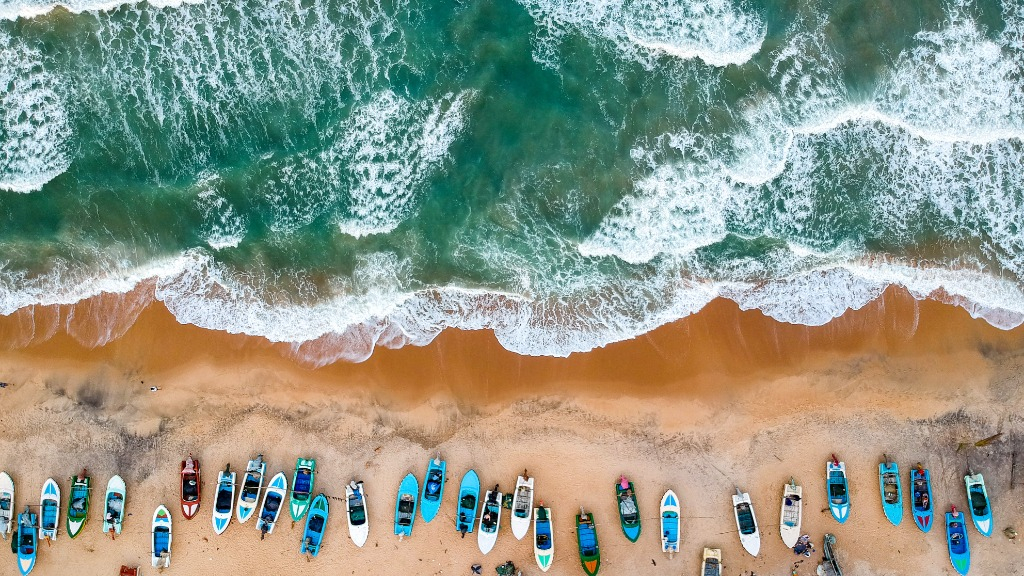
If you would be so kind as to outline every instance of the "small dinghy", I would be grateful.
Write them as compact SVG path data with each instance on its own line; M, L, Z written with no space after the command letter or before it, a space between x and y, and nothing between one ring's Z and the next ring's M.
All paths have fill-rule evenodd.
M311 503L312 493L314 485L316 465L315 459L307 459L299 458L296 463L291 490L289 494L289 503L290 515L294 523L302 519Z
M931 491L930 472L919 463L911 472L911 484L913 499L913 507L912 511L915 523L923 532L929 532L932 526L933 520L932 489Z
M253 514L257 506L259 495L262 489L266 468L266 464L263 460L263 456L261 453L257 458L249 461L247 467L236 508L236 517L240 523L245 523Z
M268 534L272 533L279 515L287 493L287 479L284 472L280 472L273 476L268 485L264 495L256 527L261 533L261 540Z
M720 549L704 548L703 551L701 576L722 576L722 554Z
M990 501L987 492L982 474L974 474L970 472L964 477L971 514L974 524L977 529L983 536L990 537L993 529L992 512Z
M15 534L13 544L17 545L17 556L20 573L24 576L28 575L34 567L37 555L37 515L31 512L29 506L25 506L25 511L18 516L18 528Z
M823 538L822 556L824 560L819 564L817 574L820 576L844 576L838 562L838 556L836 552L836 537L832 534L826 533Z
M782 501L780 520L780 535L787 547L792 548L796 545L801 534L802 514L802 487L795 484L795 480L791 478L791 482L785 485Z
M431 522L436 516L440 508L444 488L446 469L446 462L442 460L438 457L430 461L425 478L421 499L421 503L420 507L423 520L427 523Z
M833 517L840 523L845 523L849 517L850 507L850 503L847 477L845 463L838 460L833 453L831 460L827 464L827 487L830 511Z
M945 514L947 547L952 565L958 574L965 575L969 572L971 558L968 538L964 521L964 515L953 506L952 511Z
M471 468L463 477L460 485L458 507L458 516L456 520L456 528L464 538L465 534L473 532L476 519L476 511L479 500L480 488L480 482L477 473Z
M327 523L329 511L328 499L322 494L318 494L312 501L308 509L308 515L306 520L303 539L300 553L304 555L308 554L312 557L318 556L323 539Z
M14 511L14 486L12 478L5 472L0 472L0 535L6 540L13 530L15 524Z
M69 537L74 538L81 532L87 520L90 500L90 487L91 479L87 474L87 470L83 469L79 475L71 478L71 490L68 503L66 526Z
M368 537L368 519L363 482L353 480L346 487L346 513L350 537L357 547L362 547L365 543Z
M748 493L743 493L737 487L737 494L732 496L733 505L735 518L740 540L743 547L748 553L755 557L758 555L760 547L760 536L755 513Z
M616 496L621 528L627 539L631 542L636 542L641 533L641 520L638 507L638 503L633 483L622 474L615 486Z
M681 507L677 496L672 490L668 490L663 496L660 507L662 542L662 552L669 554L670 559L679 551L680 531L680 517Z
M402 538L406 536L411 536L413 531L416 511L416 503L419 491L418 486L418 481L414 474L409 472L400 484L396 501L395 512L394 533Z
M535 559L539 568L546 573L552 565L554 549L553 542L553 531L550 516L550 508L544 506L542 501L539 506L534 510L534 549Z
M41 491L40 510L40 521L39 536L40 540L56 540L57 536L57 527L59 523L60 497L60 490L58 485L54 479L50 478L45 482Z
M495 485L494 489L486 492L484 502L481 511L478 534L478 544L479 548L483 554L489 553L495 545L500 525L500 521L502 504L502 494L498 489L498 485Z
M579 551L579 556L581 564L585 572L590 576L596 576L600 568L601 561L599 546L593 514L585 511L581 506L580 512L576 517L576 528Z
M181 462L181 488L180 503L184 519L191 519L197 514L200 503L200 462L189 454L187 458Z
M514 494L512 510L510 517L510 525L512 532L516 539L520 540L524 538L529 531L533 509L534 479L528 476L526 470L522 475L518 477Z
M887 519L896 527L901 523L903 515L903 502L898 465L890 460L885 455L885 462L879 464L879 483L883 510Z
M108 482L104 500L104 519L102 527L104 533L110 534L112 538L121 533L125 514L126 486L124 481L119 475L115 475Z
M172 523L170 514L168 510L165 506L161 505L155 510L152 523L152 550L151 561L153 567L162 568L169 568L171 561L171 544L172 536L171 531Z
M230 522L232 515L234 503L235 484L236 474L230 470L230 464L227 464L224 470L219 472L217 488L212 519L214 529L216 534L222 534L226 529Z

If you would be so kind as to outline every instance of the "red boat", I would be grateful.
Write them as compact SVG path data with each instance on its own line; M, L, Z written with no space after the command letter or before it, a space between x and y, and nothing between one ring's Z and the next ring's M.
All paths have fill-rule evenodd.
M193 518L198 511L200 503L200 462L189 454L188 459L181 461L181 506L184 518L189 519Z

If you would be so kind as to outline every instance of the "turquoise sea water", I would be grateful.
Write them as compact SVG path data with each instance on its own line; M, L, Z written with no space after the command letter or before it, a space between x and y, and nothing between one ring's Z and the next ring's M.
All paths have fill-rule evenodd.
M154 283L139 298L162 300L180 322L297 344L320 339L312 363L363 359L378 345L423 344L447 327L492 329L505 347L521 354L565 355L637 336L724 297L788 323L821 324L872 299L895 283L917 296L953 302L1005 329L1024 321L1024 1L500 0L425 2L398 0L221 0L167 5L76 0L57 8L42 0L0 1L0 315L36 304L73 303L100 292L127 292L144 280ZM129 317L141 308L136 301L122 310Z

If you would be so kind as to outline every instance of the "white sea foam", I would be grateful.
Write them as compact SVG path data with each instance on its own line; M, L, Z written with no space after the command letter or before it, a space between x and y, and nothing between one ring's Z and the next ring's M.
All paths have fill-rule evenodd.
M217 187L220 182L220 178L214 175L199 181L196 203L204 216L205 235L207 244L215 250L238 246L244 238L247 226L247 218L241 213L223 196L218 194Z
M198 3L205 0L63 0L56 2L45 0L0 0L0 20L15 20L19 18L32 18L44 15L60 7L72 13L80 13L88 11L109 11L128 4L140 3L144 1L151 6L158 8L175 7L188 3Z

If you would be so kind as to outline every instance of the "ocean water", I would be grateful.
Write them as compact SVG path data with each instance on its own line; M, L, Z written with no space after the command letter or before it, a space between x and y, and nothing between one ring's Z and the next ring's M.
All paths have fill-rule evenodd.
M0 0L0 315L39 305L72 304L104 292L120 295L95 346L120 336L145 306L158 299L182 323L288 343L307 364L363 360L378 346L424 345L446 328L491 329L505 348L520 354L562 356L637 336L697 311L718 296L785 322L817 326L867 303L895 284L914 295L956 304L1002 329L1024 324L1024 3L1019 0L453 0L209 0L194 2Z

